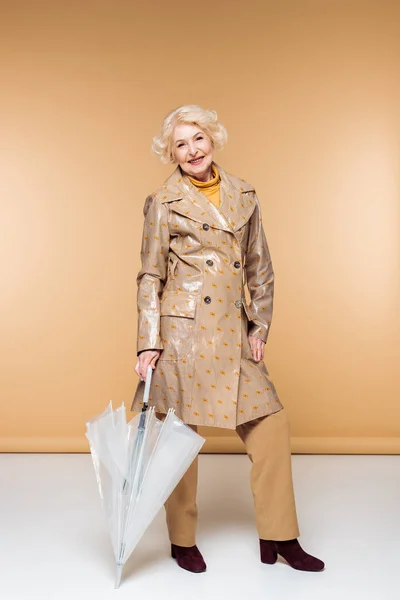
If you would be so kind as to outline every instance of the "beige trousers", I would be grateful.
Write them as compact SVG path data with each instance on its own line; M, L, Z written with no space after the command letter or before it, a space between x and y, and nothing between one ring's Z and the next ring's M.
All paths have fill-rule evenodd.
M235 429L245 445L246 451L252 463L250 484L254 500L256 525L259 538L270 540L280 541L297 538L299 534L292 478L289 425L286 413L284 409L274 414L244 423ZM198 511L196 501L198 473L198 459L197 456L165 504L167 526L171 543L187 547L195 545ZM157 413L157 417L163 419L165 415ZM190 425L196 432L198 426Z

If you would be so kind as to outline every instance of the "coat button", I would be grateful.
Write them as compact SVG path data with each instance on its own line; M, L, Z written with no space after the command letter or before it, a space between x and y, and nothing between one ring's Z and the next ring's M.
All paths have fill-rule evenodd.
M240 268L240 263L239 261L235 261L234 263L234 267L236 268Z
M209 259L206 261L207 265L212 266L214 264L213 261L214 260Z
M203 229L206 230L208 230L210 226L206 223L203 224Z
M241 300L237 300L236 302L235 300L235 305L237 308L241 308L242 306L242 302Z
M208 304L211 302L211 298L210 296L206 296L204 299L204 302Z

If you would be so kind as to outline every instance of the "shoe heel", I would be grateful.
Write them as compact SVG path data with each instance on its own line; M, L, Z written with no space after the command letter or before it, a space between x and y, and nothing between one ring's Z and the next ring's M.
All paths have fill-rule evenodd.
M261 562L265 564L271 564L271 565L276 563L278 557L278 553L276 552L272 552L267 554L269 555L267 556L264 555L266 554L262 554L261 557Z
M175 550L173 546L171 546L171 557L175 559L176 557L176 555Z
M260 540L260 554L261 562L265 564L275 564L277 560L278 556L278 552L274 544L265 540Z

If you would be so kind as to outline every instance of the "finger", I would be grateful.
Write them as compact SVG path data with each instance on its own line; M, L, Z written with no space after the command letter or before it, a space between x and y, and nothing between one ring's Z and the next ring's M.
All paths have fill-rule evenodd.
M253 340L249 335L248 340L250 347L253 359L255 360L255 351L253 341Z
M137 372L141 380L142 380L142 358L139 358L139 364L137 370Z
M254 360L258 361L258 347L257 338L256 340L253 336L251 340L252 346L253 356Z
M145 382L147 378L147 369L150 364L150 360L148 360L145 367L143 371L143 378Z
M141 379L142 377L142 381L146 381L146 377L147 367L149 361L145 359L144 359L141 364L140 373Z
M151 366L153 369L153 362L155 357L150 355L147 359L146 362L146 363L143 369L143 376L145 382L147 377L147 372L148 366Z
M260 341L258 338L256 341L256 351L257 361L260 361L261 354Z

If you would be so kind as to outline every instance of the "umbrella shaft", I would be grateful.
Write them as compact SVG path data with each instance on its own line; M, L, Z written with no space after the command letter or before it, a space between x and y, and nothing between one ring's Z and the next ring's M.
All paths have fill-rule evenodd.
M126 545L125 543L121 543L120 552L118 560L118 566L122 566L123 564L123 558L125 551Z

